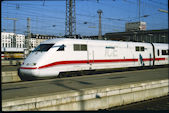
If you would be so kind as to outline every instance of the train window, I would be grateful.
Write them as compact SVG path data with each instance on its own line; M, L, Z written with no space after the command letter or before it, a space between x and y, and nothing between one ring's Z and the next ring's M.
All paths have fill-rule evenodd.
M162 55L169 55L168 50L162 50Z
M33 51L34 52L40 51L41 52L47 51L55 44L40 44L40 45L36 47Z
M61 45L58 49L57 51L64 51L65 45Z
M157 55L159 56L160 54L159 48L157 51Z
M144 52L144 47L140 47L142 52L143 50Z
M85 44L74 44L74 51L87 51L87 45Z
M139 51L139 47L137 45L136 47L136 51Z
M81 50L83 51L87 51L87 45L81 45Z
M78 44L74 44L74 51L80 51L80 45Z
M162 50L162 55L165 55L166 53L166 51L164 50Z
M135 50L136 48L136 51L144 51L146 49L142 46L136 46Z

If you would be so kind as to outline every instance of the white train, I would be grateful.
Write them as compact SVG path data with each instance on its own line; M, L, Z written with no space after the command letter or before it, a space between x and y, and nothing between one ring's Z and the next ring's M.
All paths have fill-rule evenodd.
M168 64L168 55L169 53L168 44L151 43L129 42L112 41L100 40L95 40L73 39L61 38L57 38L55 39L51 39L43 42L33 51L32 51L21 66L19 71L19 75L23 78L24 77L37 77L35 78L42 77L48 77L57 76L62 72L72 71L85 70L92 70L99 69L116 68L129 67L148 66Z

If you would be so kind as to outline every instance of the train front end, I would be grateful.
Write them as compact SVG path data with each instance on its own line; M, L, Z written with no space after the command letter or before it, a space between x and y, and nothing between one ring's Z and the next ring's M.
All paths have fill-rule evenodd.
M54 72L56 73L49 73L52 72L49 68L47 71L43 64L48 64L50 56L52 51L50 51L54 44L55 43L42 43L31 52L24 61L19 70L17 71L20 73L18 73L21 79L24 80L30 80L41 79L47 77L53 76L58 73Z

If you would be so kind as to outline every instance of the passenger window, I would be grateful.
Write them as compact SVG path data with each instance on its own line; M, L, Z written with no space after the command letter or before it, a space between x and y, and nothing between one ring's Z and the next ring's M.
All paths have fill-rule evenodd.
M85 44L74 44L74 51L87 51L87 45Z
M166 54L165 50L162 50L162 55L165 55Z
M74 51L80 51L80 45L78 44L74 44Z
M136 51L144 51L146 49L142 46L136 46L135 50L136 48Z
M162 50L162 55L169 55L168 50Z
M136 47L136 51L139 51L139 47L137 45Z
M81 45L81 50L83 51L87 51L87 45Z
M141 47L141 51L144 51L144 47Z

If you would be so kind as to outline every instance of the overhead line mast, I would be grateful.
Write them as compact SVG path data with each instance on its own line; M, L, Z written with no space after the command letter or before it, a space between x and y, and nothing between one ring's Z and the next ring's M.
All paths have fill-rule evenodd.
M72 36L76 35L76 21L75 6L75 0L66 0L66 15L65 30L65 35L68 36Z
M139 23L140 21L140 0L139 1L139 13L138 11L139 15Z
M102 35L101 22L101 15L103 12L100 8L97 12L99 15L99 28L98 39L102 40L100 39L102 39Z

